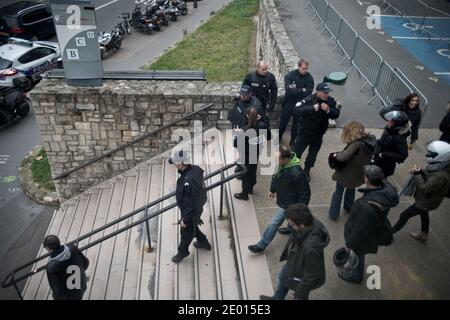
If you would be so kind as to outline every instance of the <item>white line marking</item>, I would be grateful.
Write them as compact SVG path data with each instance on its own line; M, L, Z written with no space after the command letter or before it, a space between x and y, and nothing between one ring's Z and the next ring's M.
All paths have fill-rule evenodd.
M450 72L434 72L435 75L450 75Z
M414 40L437 40L446 41L450 40L450 38L437 38L419 37L412 37L396 36L392 36L392 38L397 39Z
M402 19L405 18L413 18L422 19L425 17L421 16L407 16L403 17L398 15L389 15L383 14L377 15L379 14L373 14L372 16L390 17L394 17ZM443 19L445 20L450 19L450 17L449 16L443 17L430 16L425 18L430 19Z
M114 0L112 1L111 1L107 3L95 8L96 11L101 9L105 7L118 1L119 0Z

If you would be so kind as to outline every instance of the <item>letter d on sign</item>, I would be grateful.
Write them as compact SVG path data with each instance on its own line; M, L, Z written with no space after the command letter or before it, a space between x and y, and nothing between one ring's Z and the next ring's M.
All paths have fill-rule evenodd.
M381 29L381 18L380 13L381 15L381 10L379 6L375 5L369 5L367 9L366 13L370 15L367 18L367 27L370 31L375 29L377 30Z
M75 265L72 265L68 267L66 273L71 274L67 279L66 284L68 289L71 290L75 289L80 290L81 288L81 272L79 266Z
M375 289L380 290L381 288L381 272L380 267L375 265L370 265L372 266L368 266L367 271L368 275L369 273L370 275L367 280L366 284L368 289L370 290L374 290Z

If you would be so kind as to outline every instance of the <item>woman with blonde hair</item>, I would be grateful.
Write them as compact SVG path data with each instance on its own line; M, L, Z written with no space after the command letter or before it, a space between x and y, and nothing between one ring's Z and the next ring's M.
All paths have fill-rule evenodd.
M336 189L333 195L329 210L329 218L335 221L339 218L342 201L344 196L344 210L349 214L355 198L355 189L364 183L363 168L371 162L376 146L376 137L368 133L365 128L361 123L353 121L344 126L341 138L346 145L345 150L330 155L330 162L339 163L332 177L333 180L336 181Z

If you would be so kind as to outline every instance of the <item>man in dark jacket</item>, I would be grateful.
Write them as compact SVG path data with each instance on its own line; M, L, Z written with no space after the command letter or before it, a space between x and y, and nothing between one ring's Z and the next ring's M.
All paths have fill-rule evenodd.
M246 76L243 82L243 86L247 85L251 87L253 92L253 95L260 100L262 108L265 112L271 112L274 110L276 102L278 89L276 79L274 75L268 71L268 64L264 61L259 61L257 65L257 69Z
M248 247L251 252L256 253L263 252L276 235L278 229L282 224L286 218L285 211L291 204L301 203L308 205L310 200L311 194L310 186L300 165L300 161L290 149L285 146L281 146L279 152L279 167L278 171L272 178L271 189L269 193L269 198L272 199L276 195L278 208L269 225L263 233L260 241L256 244Z
M315 219L308 208L305 204L300 203L289 206L286 215L289 223L295 230L286 245L280 260L281 261L287 260L286 264L279 273L279 281L277 289L273 297L261 295L260 299L265 300L270 299L279 300L283 300L290 289L294 291L293 298L296 300L308 300L310 291L321 287L325 282L326 278L324 258L324 248L330 243L330 237L328 232L324 225L319 221Z
M181 218L179 222L181 239L180 243L178 247L178 253L171 259L175 263L179 263L190 254L189 247L193 239L198 239L194 243L195 248L202 248L207 250L211 250L211 246L206 237L200 230L199 227L203 223L200 217L203 211L203 206L206 202L206 193L203 175L204 171L198 166L189 164L188 152L181 150L175 152L173 157L168 162L175 165L180 175L177 181L176 190L176 201L181 213Z
M89 261L76 246L71 246L61 245L58 237L54 235L48 235L44 240L43 247L49 252L50 256L47 266L47 276L54 300L81 300L87 287L87 284L85 271L89 265Z
M312 76L308 71L309 67L309 62L302 58L298 63L298 69L290 72L286 75L284 80L285 88L285 98L282 104L282 112L280 121L279 136L279 141L281 142L285 131L291 118L294 117L291 132L290 146L293 148L297 134L299 120L294 113L294 107L297 102L310 95L311 95L314 89L314 80Z
M396 189L384 179L384 173L378 166L372 165L368 165L364 167L364 176L366 187L357 190L363 193L362 197L356 201L352 207L350 215L345 225L344 234L347 249L351 250L358 256L359 262L356 268L351 271L338 272L338 276L344 280L360 284L364 280L365 266L365 254L377 254L381 231L384 228L388 213L390 209L398 205L399 201Z
M377 147L374 154L374 164L380 167L383 171L386 178L394 174L397 163L403 163L408 156L407 138L410 134L410 124L409 119L406 113L402 111L391 111L382 115L387 122L386 127L381 137L377 142Z
M322 145L322 139L328 128L329 119L337 119L340 114L340 108L335 99L328 95L332 91L328 84L324 83L319 83L316 88L316 93L307 97L296 104L294 110L294 114L300 117L300 122L298 134L295 144L295 152L300 159L308 146L309 148L308 154L305 161L305 171L308 181L310 180L310 170L314 165L318 154Z

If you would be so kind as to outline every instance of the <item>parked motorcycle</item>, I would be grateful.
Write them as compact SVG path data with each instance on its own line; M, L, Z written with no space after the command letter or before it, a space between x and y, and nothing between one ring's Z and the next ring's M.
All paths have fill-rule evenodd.
M146 6L146 11L145 16L148 18L156 20L161 25L166 26L170 25L166 15L164 11L160 9L158 4L155 0Z
M131 34L133 29L131 24L130 13L123 13L118 17L123 20L115 26L119 31L119 32L123 39L127 34Z
M115 27L110 33L103 32L99 35L98 40L100 47L100 54L102 60L104 57L105 52L110 52L111 50L114 54L115 53L120 49L122 40L119 29Z
M131 22L131 26L135 29L137 29L141 31L141 32L145 32L150 34L153 30L160 30L160 28L158 24L153 23L154 20L150 19L143 15L139 7L137 6L136 5L132 13Z
M183 15L187 15L188 11L188 9L185 1L177 0L172 0L171 2L173 6L174 6L178 9L182 16Z
M180 14L180 12L177 7L172 5L170 2L170 0L158 0L158 4L160 8L160 10L162 10L170 17L172 21L176 21L178 17Z
M0 87L0 125L9 124L13 121L21 117L25 117L29 113L31 106L31 101L26 95L27 91L26 88L33 88L37 83L40 79L34 84L29 83L32 82L27 78L24 77L20 78L15 78L13 81L13 87Z

